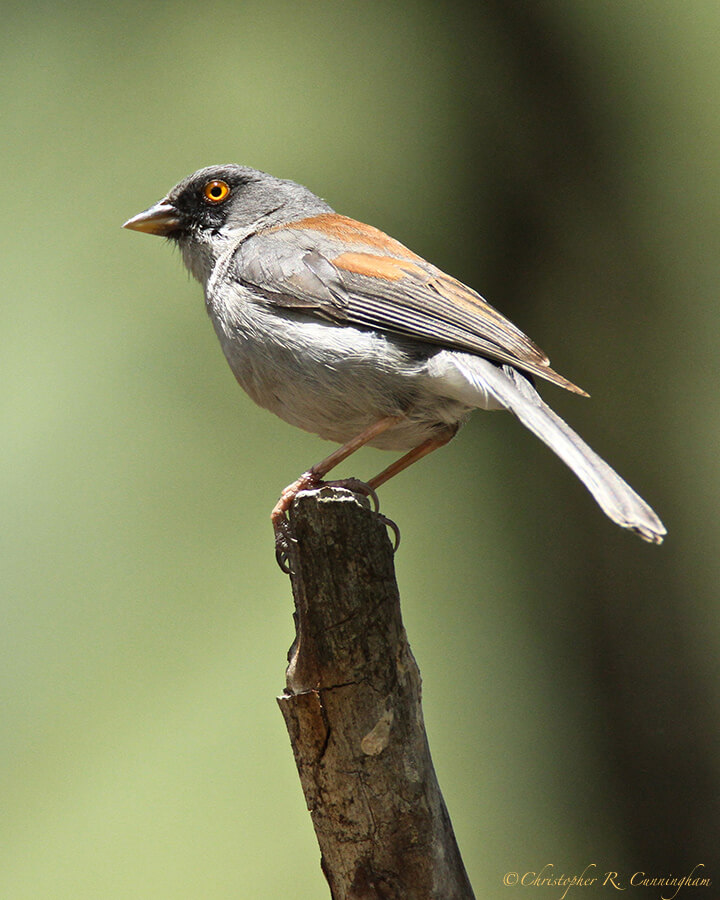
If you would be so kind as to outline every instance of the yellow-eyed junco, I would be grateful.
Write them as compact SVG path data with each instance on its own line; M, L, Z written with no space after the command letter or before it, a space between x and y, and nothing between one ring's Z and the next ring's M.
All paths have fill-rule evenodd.
M416 460L449 441L474 409L508 409L575 472L610 519L649 542L660 543L667 531L651 507L542 401L529 376L537 376L578 394L586 393L550 368L548 358L529 338L472 290L377 229L341 215L304 186L247 167L228 165L203 168L179 183L160 202L124 223L127 228L167 237L179 245L186 266L204 287L207 309L227 359L237 379L253 400L289 423L344 445L284 490L272 516L277 533L282 533L287 509L298 491L320 482L334 466L364 444L407 453L366 484L373 490Z

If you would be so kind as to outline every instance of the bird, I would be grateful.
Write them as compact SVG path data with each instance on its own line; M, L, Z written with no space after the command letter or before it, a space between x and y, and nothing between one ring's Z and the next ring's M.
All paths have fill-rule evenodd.
M230 164L204 167L179 182L161 200L123 223L125 228L166 238L179 247L184 264L204 288L206 308L225 356L237 380L253 401L289 423L341 446L283 490L271 514L280 562L288 541L288 510L299 491L320 485L333 468L364 445L405 453L368 482L347 479L344 484L373 496L387 480L452 439L474 410L509 410L575 473L610 520L650 543L660 544L667 532L654 510L543 401L534 384L538 378L583 397L587 393L551 368L548 357L531 339L473 290L378 229L335 212L327 202L302 185L246 166Z

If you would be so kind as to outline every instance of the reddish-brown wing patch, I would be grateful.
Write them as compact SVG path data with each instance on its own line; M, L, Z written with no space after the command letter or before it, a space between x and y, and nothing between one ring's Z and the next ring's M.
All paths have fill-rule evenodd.
M337 267L356 274L396 281L407 275L412 274L427 277L425 271L415 264L406 260L390 256L383 256L367 253L346 252L341 254L332 260L333 264Z
M352 245L361 245L370 249L383 251L383 253L414 260L422 259L398 241L390 237L380 230L374 227L335 213L325 213L292 222L276 228L304 229L317 231L341 242Z

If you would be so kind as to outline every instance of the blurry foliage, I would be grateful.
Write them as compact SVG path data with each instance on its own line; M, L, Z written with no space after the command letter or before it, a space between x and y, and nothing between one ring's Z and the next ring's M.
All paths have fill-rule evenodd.
M608 523L568 472L508 416L479 414L452 444L383 489L383 508L404 530L398 570L408 634L425 678L425 712L439 776L477 896L500 896L502 873L553 864L571 871L593 861L619 871L680 871L702 861L719 878L715 818L718 795L718 422L717 407L718 287L720 7L714 2L481 3L210 3L6 4L3 11L2 267L2 496L1 569L0 896L10 898L326 897L317 850L274 695L282 690L284 654L292 639L290 588L273 561L268 512L280 489L328 448L256 409L234 384L205 317L200 291L162 242L119 231L121 223L199 165L237 160L306 183L343 212L380 226L482 291L548 350L556 367L592 392L586 403L547 388L545 395L659 511L671 532L664 548L647 547ZM366 450L353 461L352 474L368 476L388 462L383 454Z

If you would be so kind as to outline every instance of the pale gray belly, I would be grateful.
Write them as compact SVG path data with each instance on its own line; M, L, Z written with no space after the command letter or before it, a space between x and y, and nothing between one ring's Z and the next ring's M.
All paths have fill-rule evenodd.
M466 419L472 407L442 395L442 386L428 374L428 360L434 351L371 331L327 323L301 314L279 311L251 302L209 311L224 352L238 382L257 404L271 411L288 423L342 444L384 416L403 415L403 421L370 444L383 449L406 450Z

